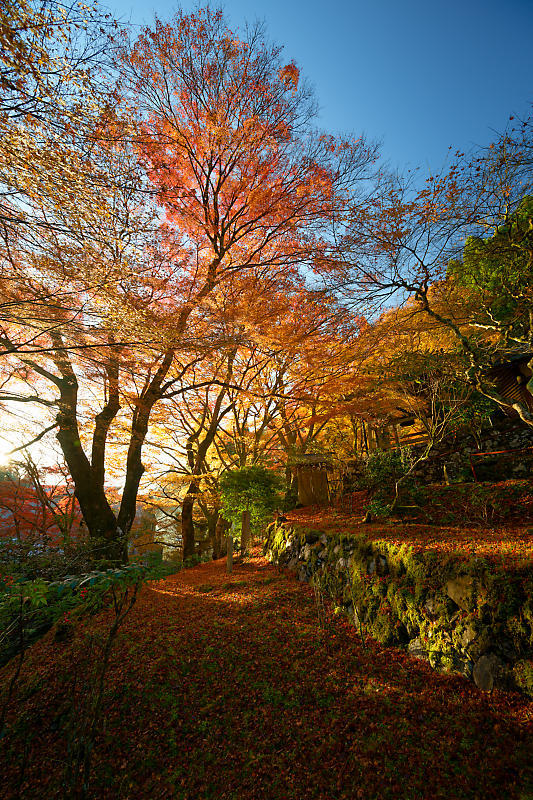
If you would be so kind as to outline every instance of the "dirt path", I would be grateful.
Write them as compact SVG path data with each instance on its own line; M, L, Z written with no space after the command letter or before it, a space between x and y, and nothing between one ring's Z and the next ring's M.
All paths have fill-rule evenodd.
M230 580L221 561L191 569L144 588L113 653L106 691L106 723L96 744L90 798L178 798L182 800L294 800L346 798L448 798L525 798L533 791L532 704L513 694L484 695L461 677L437 675L424 663L409 659L400 651L369 642L364 650L353 628L337 615L319 628L313 590L255 557L245 564L237 564ZM64 797L59 786L68 758L67 746L84 665L87 660L88 638L105 625L104 614L80 628L73 643L58 645L51 635L34 647L24 669L15 725L4 742L6 772L0 795L14 797L24 733L29 746L21 798Z

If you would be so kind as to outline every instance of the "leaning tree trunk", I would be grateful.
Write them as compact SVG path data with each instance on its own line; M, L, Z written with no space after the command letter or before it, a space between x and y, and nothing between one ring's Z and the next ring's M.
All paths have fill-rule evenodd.
M75 494L88 530L95 557L105 557L116 563L128 562L127 541L136 513L136 504L139 484L144 471L141 455L153 406L162 397L162 385L172 363L174 350L167 350L157 370L142 392L133 414L126 466L126 478L119 512L116 516L107 499L104 488L105 478L105 450L110 427L119 410L119 364L115 353L106 360L105 366L108 383L108 399L101 412L96 416L90 461L81 444L78 423L78 382L72 365L63 345L63 341L59 333L53 331L51 338L56 349L52 357L61 377L33 364L36 372L54 383L60 391L59 409L56 419L58 430L57 436L75 486Z
M136 515L139 485L145 469L142 463L142 449L147 434L151 412L155 404L162 398L162 384L171 366L174 354L174 350L169 350L165 354L160 366L139 399L132 418L131 432L126 465L126 478L117 522L118 532L123 542L123 551L124 559L127 560L127 539Z
M124 548L119 532L116 517L106 497L102 476L92 466L81 445L77 417L77 382L73 374L58 382L61 394L59 409L56 419L58 424L57 438L60 445L75 486L75 495L88 530L92 557L97 560L105 558L115 562L122 562L124 554Z

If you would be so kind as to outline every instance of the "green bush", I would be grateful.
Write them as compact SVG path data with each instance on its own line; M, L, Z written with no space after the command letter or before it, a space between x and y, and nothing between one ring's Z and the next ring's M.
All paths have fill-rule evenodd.
M364 507L365 512L371 513L372 518L383 519L387 518L391 512L391 503L384 499L381 493L372 498Z
M366 463L364 474L368 488L386 490L392 490L396 482L408 472L412 464L412 453L411 448L405 447L392 450L377 450L370 454Z
M88 574L68 577L61 581L49 582L41 578L30 580L10 575L0 576L0 666L29 645L38 639L57 622L72 623L71 616L86 612L94 613L107 604L114 591L128 587L153 577L159 577L157 570L149 570L145 566L132 564L119 568L92 572Z
M275 508L279 506L281 501L280 495L281 483L278 476L265 468L257 466L251 466L224 473L220 481L223 517L233 524L236 532L240 531L242 512L246 510L250 510L250 524L252 533L258 533Z

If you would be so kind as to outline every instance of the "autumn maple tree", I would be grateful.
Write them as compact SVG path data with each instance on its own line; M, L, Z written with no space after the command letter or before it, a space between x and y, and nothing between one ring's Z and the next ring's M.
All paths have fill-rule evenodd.
M297 67L281 62L280 50L268 44L261 28L250 29L242 40L228 28L221 13L207 10L188 16L180 12L170 24L144 30L134 45L117 48L119 84L90 103L91 115L84 114L83 138L68 124L59 140L49 119L37 144L27 136L26 121L11 121L1 158L4 184L23 199L20 222L11 220L4 230L5 297L8 310L2 335L5 402L38 403L47 413L74 481L77 498L91 537L102 542L102 552L115 560L127 557L125 542L135 516L137 494L143 473L142 450L155 406L195 388L187 383L186 371L211 349L221 345L217 332L231 302L231 323L258 324L251 307L265 307L286 292L299 291L328 270L333 226L342 227L347 204L371 168L376 152L363 141L336 140L312 130L314 107L309 89L300 86ZM124 483L119 510L112 507L105 490L113 431L121 432ZM77 83L71 107L91 81ZM270 336L268 320L263 318L259 333L264 338Z
M319 251L326 248L332 220L342 220L348 194L366 174L376 152L362 141L337 141L332 137L316 134L310 126L315 111L309 91L299 86L299 73L294 64L282 65L279 49L269 45L261 28L250 29L242 41L227 27L221 12L208 10L189 16L179 13L170 25L157 21L154 30L145 30L125 57L127 83L141 114L138 146L149 176L166 211L168 225L178 227L190 250L191 264L183 285L188 301L183 310L184 323L194 304L203 300L217 285L234 275L246 272L249 279L265 278L272 281L277 271L298 273L304 263L311 264Z
M191 16L179 12L171 25L157 21L154 30L145 30L130 51L123 51L123 87L135 101L139 118L136 146L150 181L166 212L165 228L188 255L177 278L178 292L172 302L180 304L173 330L174 344L168 352L168 365L194 318L210 313L231 285L238 294L239 285L256 287L256 295L264 298L288 282L301 283L307 270L316 269L317 255L328 250L332 222L341 220L347 201L372 164L376 152L362 142L336 141L331 137L316 135L310 127L314 110L308 90L298 87L298 71L293 64L282 65L279 49L267 44L262 28L251 29L242 41L226 26L222 13L206 10ZM188 503L184 502L185 526L190 525Z

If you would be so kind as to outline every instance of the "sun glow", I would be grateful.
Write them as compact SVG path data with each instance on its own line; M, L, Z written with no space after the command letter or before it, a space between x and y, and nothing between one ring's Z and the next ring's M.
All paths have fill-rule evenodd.
M16 445L8 441L4 438L0 438L0 466L4 466L8 465L12 458L11 452Z

